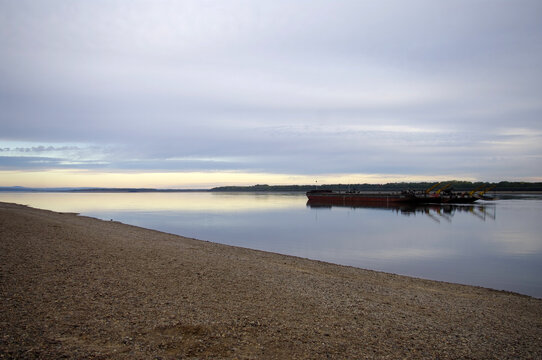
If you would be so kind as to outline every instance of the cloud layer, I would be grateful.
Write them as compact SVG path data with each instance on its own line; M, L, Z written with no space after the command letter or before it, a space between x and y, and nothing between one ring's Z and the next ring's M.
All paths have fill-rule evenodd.
M229 171L292 174L391 174L468 177L486 180L542 178L542 41L542 6L539 1L457 1L446 3L430 1L340 1L259 1L104 1L79 2L51 1L0 1L0 109L0 170L90 169L108 171L178 172L189 171Z

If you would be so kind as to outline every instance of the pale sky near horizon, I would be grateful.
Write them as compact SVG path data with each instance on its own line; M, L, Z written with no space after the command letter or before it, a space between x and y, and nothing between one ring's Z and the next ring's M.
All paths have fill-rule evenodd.
M542 181L542 2L525 0L415 1L207 1L117 1L0 0L0 186L210 187L219 185L345 183L440 180L451 179L494 181Z

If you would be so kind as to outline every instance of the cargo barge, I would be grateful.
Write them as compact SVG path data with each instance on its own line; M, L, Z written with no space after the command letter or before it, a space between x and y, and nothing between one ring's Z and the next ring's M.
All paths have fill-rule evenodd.
M448 192L444 194L438 193L438 194L423 192L406 191L396 192L368 192L346 191L318 190L312 190L306 193L306 195L311 203L345 206L362 206L375 205L388 206L409 204L410 205L437 204L468 204L473 203L479 199L477 196L466 193L460 193Z

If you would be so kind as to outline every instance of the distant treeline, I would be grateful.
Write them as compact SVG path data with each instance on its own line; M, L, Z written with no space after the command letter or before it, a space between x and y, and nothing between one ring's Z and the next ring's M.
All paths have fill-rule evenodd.
M203 189L198 190L192 189L166 189L144 188L34 188L26 187L14 186L12 187L0 187L0 192L58 192L81 193L113 193L142 192L186 192L207 191L209 190Z
M81 189L71 189L66 192L189 192L200 191L202 190L182 189L166 189L144 188L85 188Z
M345 184L313 185L270 185L234 186L217 187L210 189L165 189L143 188L32 188L15 186L13 187L0 187L0 192L98 192L178 192L205 192L209 191L214 192L304 192L316 189L326 189L338 191L378 191L427 190L438 182L401 182L399 183L375 184ZM491 187L491 191L542 191L542 182L510 182L504 181L496 183L486 182L450 181L443 181L434 189L436 190L450 184L448 189L458 191L484 190Z
M380 191L427 190L438 182L401 182L399 183L375 184L345 184L313 185L271 185L235 186L231 186L217 187L209 190L215 192L304 192L318 188L339 191L345 191L349 190L354 191ZM510 182L504 181L496 183L486 182L452 181L443 181L434 189L436 190L448 184L452 184L448 189L459 191L483 190L491 187L491 191L542 191L542 182Z

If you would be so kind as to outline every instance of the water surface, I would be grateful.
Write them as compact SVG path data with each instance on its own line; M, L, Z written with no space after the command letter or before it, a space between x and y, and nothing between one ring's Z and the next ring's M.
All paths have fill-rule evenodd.
M430 279L488 287L542 297L542 198L530 197L483 202L474 206L432 207L409 209L331 207L311 207L303 194L214 193L200 192L196 193L0 193L0 201L14 202L56 211L73 212L108 220L113 220L181 235L226 244L321 260L340 264Z

